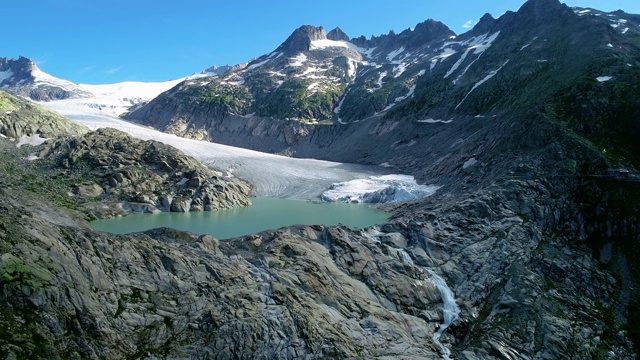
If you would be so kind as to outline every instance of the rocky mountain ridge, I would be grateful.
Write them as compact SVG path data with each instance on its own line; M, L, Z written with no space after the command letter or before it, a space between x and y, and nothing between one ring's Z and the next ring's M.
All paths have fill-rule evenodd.
M1 89L14 95L32 99L36 101L44 101L59 100L73 98L81 98L92 97L93 95L76 84L71 82L54 77L41 71L33 61L25 57L20 56L18 59L0 58L0 89Z
M253 60L221 76L184 82L125 117L162 130L184 136L265 151L295 153L306 144L337 143L322 134L351 132L351 127L341 129L342 124L353 123L371 129L370 121L400 123L399 127L410 129L425 124L448 123L469 117L484 118L507 112L545 111L550 117L566 119L580 133L594 128L603 129L604 117L618 119L620 130L635 125L631 116L638 110L634 80L639 64L639 52L635 33L619 24L633 24L634 16L620 12L609 14L592 10L593 16L581 8L572 9L554 0L530 0L516 12L507 12L497 20L486 14L470 32L456 36L441 23L430 20L397 34L391 33L370 39L332 40L325 35L324 29L306 26L297 30L276 51ZM619 141L627 133L607 130L607 135L589 138L604 149L612 144L627 157L634 157L630 139ZM368 148L363 153L376 153L375 144L365 136L356 140ZM594 95L591 115L584 112L579 104ZM305 151L302 155L344 161L343 157L332 157L320 151L311 154ZM330 130L317 124L332 124ZM624 97L622 102L613 97Z

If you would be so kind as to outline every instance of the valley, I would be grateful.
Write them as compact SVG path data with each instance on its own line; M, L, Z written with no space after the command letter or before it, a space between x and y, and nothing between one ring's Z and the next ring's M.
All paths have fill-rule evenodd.
M172 359L190 358L519 359L636 359L640 344L639 307L640 170L640 15L567 6L557 0L528 0L516 11L484 16L460 35L432 18L398 33L351 38L338 27L328 32L321 26L301 25L276 48L245 63L206 70L171 82L80 85L48 75L27 58L0 60L0 88L19 97L0 92L0 339L0 351L11 358ZM251 207L251 196L301 200L375 203L389 217L363 229L331 224L308 223L234 234L224 238L171 228L173 213L206 219L217 211L241 212ZM165 212L157 228L121 235L91 229L90 220L123 217L131 222L149 212ZM274 218L285 216L283 208L269 211Z

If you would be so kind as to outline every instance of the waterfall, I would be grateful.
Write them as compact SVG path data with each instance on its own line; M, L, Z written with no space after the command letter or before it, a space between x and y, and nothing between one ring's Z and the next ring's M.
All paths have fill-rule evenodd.
M443 301L443 322L433 336L433 340L440 348L443 354L443 359L448 360L450 359L451 351L440 342L440 338L443 333L460 314L460 310L455 301L455 297L453 292L446 283L446 281L431 269L426 269L431 276L431 280L437 289ZM414 265L414 263L409 254L403 249L396 248L397 255L404 263Z
M448 360L450 357L451 351L440 342L440 338L442 334L460 314L460 310L455 301L454 295L452 291L448 286L443 278L430 269L426 269L432 277L432 281L438 290L443 301L443 322L433 336L434 341L441 349L444 355L443 358Z
M414 265L414 262L406 251L402 249L396 249L398 254L404 263Z

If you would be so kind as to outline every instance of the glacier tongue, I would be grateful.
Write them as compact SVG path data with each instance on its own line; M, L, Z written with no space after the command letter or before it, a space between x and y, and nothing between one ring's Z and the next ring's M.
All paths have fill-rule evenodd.
M330 188L322 193L321 197L322 201L335 202L372 203L391 203L414 200L432 195L439 187L432 185L421 185L417 184L414 177L409 175L391 174L392 175L374 176L364 179L359 179L332 184Z

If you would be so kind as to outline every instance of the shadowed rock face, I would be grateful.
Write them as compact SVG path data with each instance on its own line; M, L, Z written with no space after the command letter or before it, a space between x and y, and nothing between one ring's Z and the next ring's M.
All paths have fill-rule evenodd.
M348 35L338 27L335 28L328 33L327 32L326 38L330 40L339 41L349 41L350 39Z

